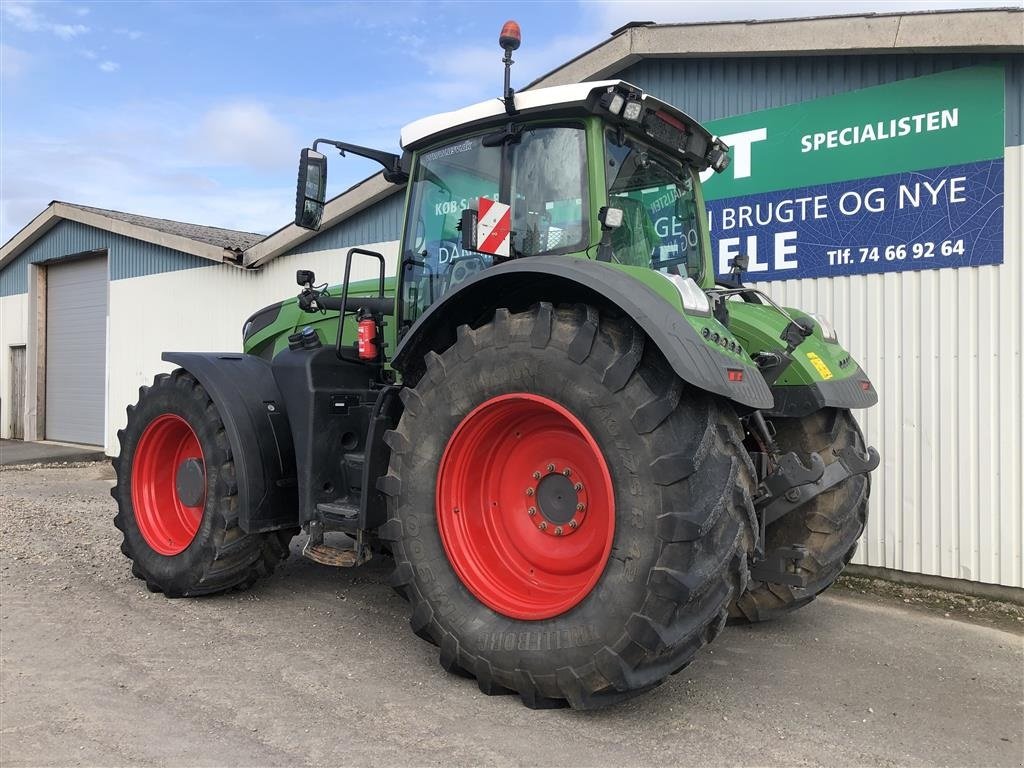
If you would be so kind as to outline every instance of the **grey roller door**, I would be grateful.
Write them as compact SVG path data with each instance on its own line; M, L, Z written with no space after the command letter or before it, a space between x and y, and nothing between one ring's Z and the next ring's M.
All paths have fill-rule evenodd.
M107 305L107 266L105 257L78 260L49 266L47 270L46 359L46 390L45 433L47 439L97 445L104 445L106 323Z

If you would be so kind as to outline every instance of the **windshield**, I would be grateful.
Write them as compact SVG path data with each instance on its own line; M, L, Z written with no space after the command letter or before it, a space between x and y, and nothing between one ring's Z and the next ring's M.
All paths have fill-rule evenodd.
M582 127L544 126L524 129L518 136L500 146L484 147L483 136L475 136L424 152L418 159L410 184L409 210L403 248L401 307L403 326L415 321L423 311L446 293L494 263L492 255L462 249L459 229L462 211L468 208L478 210L481 196L511 205L511 258L583 250L587 227L585 132Z
M641 266L700 279L704 262L694 176L691 169L666 157L642 142L629 138L620 141L614 134L608 133L606 147L609 206L623 209L623 224L612 232L612 244L615 259L621 263Z

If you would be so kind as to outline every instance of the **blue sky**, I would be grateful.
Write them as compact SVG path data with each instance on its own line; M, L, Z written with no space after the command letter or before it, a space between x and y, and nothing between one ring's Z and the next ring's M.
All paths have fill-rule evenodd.
M834 13L1020 4L1020 0L919 0L781 0L774 2L450 2L254 3L180 2L31 2L0 0L0 243L9 238L54 199L248 231L271 232L288 221L292 213L298 149L320 135L397 151L399 127L413 119L500 95L502 71L496 36L506 18L516 18L523 27L523 46L517 54L513 82L521 85L607 38L609 31L630 20L681 21L785 17ZM330 159L329 192L332 196L378 169L372 162L351 157Z

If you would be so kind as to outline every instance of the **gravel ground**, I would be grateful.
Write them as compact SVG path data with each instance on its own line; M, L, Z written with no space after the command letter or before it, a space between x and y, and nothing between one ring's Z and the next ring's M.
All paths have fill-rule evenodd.
M499 765L1021 765L1024 761L1024 638L1013 607L971 612L954 600L914 604L914 593L877 594L865 584L834 591L793 616L766 626L729 628L695 663L660 688L615 709L596 712L529 711L513 697L486 697L468 680L446 675L437 665L435 650L408 631L406 605L386 587L387 561L350 571L330 569L293 556L273 578L244 593L175 601L147 593L119 552L108 465L8 468L0 472L0 761L1 765L456 765L485 763Z

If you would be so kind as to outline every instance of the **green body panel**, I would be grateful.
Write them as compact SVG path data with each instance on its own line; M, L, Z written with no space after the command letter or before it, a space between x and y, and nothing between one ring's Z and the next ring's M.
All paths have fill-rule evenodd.
M822 337L820 328L815 323L815 332L799 345L793 353L793 360L773 386L804 385L847 378L859 369L849 353L839 343L827 341ZM768 305L729 300L729 326L750 354L784 350L786 345L780 337L788 322L785 317ZM806 317L805 313L795 309L785 308L794 317ZM819 365L815 365L810 355L818 356ZM824 365L830 376L818 369L820 365Z
M336 342L339 313L335 311L319 313L310 313L300 310L297 297L284 301L274 322L245 340L243 350L246 354L260 354L270 358L288 346L288 336L307 326L315 329L322 343L332 345ZM349 290L349 296L377 297L379 284L376 278L351 283ZM388 318L384 326L383 333L387 349L393 351L396 343L396 328L392 318ZM357 327L355 320L346 322L343 344L350 346L356 342ZM394 277L385 279L385 296L395 297L396 281ZM329 288L330 296L341 296L342 285L334 285Z

